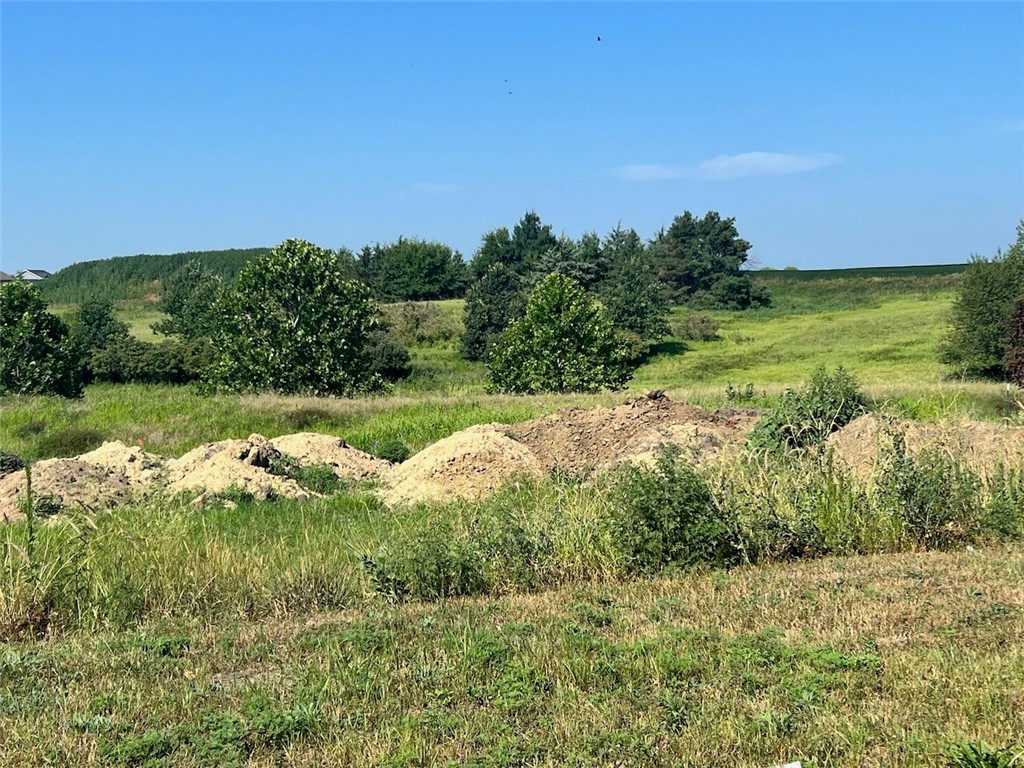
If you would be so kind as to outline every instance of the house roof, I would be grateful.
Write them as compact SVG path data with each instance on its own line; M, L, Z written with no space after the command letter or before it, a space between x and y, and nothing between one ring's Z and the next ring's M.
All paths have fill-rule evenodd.
M14 276L0 270L0 282L9 282L15 280Z
M35 279L46 279L53 274L43 269L32 269L30 270L26 269L17 273L19 277L30 280Z

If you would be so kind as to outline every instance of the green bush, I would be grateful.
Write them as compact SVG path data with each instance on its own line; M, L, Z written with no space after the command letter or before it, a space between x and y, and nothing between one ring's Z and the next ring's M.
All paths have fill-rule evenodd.
M280 458L273 460L268 468L269 474L285 477L295 481L306 490L322 495L330 495L344 489L346 484L340 480L331 466L327 465L313 465L303 466L294 457L284 454Z
M387 324L398 343L406 347L447 345L460 337L462 326L458 319L447 315L437 307L429 303L421 302L403 302L398 304L384 305L381 310Z
M213 357L212 346L206 338L186 342L172 341L157 343L144 342L132 337L123 337L109 342L105 348L94 350L90 358L90 369L95 380L116 383L182 384L199 379Z
M699 341L710 341L719 339L718 333L720 326L717 320L707 315L701 314L690 315L676 328L675 333L680 339Z
M530 296L525 317L513 322L492 349L488 363L490 386L493 391L530 394L546 392L595 392L601 389L620 389L632 375L626 345L603 315L599 305L572 280L560 274L552 274L543 280Z
M19 280L0 285L0 395L11 394L57 395L67 397L78 397L82 394L84 369L82 355L67 326L61 319L49 312L38 287Z
M378 330L371 333L369 338L370 352L370 371L386 381L396 381L408 377L412 372L411 356L409 352L397 342L387 331Z
M883 464L877 480L881 501L904 525L909 536L917 546L927 549L940 549L963 545L975 541L981 533L980 493L981 485L979 478L952 457L936 450L927 450L914 457L907 450L901 434L893 437L892 450Z
M690 566L698 564L729 565L738 561L740 553L735 540L735 522L728 511L717 503L706 481L680 457L679 448L670 445L663 451L653 468L627 464L620 469L613 491L615 498L611 522L614 540L626 561L627 569L636 572L653 573L669 565Z
M395 463L401 463L408 459L411 454L409 447L399 439L387 439L373 442L370 447L369 453L378 458Z
M828 436L867 411L867 403L854 376L840 367L830 374L822 365L813 373L810 381L799 390L786 389L778 404L755 425L750 437L751 444L757 448L776 449L803 448L822 444Z

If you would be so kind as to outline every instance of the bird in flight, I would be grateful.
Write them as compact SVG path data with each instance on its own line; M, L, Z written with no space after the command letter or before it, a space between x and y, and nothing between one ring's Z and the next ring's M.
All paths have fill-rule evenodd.
M598 35L597 38L597 42L601 42L602 40L601 36Z

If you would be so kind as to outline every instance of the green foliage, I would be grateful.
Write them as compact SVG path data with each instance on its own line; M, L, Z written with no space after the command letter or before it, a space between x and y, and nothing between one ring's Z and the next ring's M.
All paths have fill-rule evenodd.
M937 450L927 450L915 457L909 454L901 434L893 437L892 452L879 474L878 482L882 501L904 524L908 533L917 546L925 549L958 547L975 541L980 534L979 495L981 484L977 477L952 457Z
M47 305L37 287L19 280L0 285L0 394L52 394L67 397L81 396L83 385L83 367L80 352L65 323L47 310Z
M104 348L110 344L128 337L129 333L127 324L115 318L112 302L108 300L90 299L83 303L73 317L70 324L72 340L85 353Z
M416 531L415 535L402 540L401 545L374 557L364 556L363 565L376 592L395 600L411 598L430 600L438 600L456 596L478 594L485 591L486 583L482 553L473 541L457 538L448 526L439 523Z
M441 347L459 339L462 331L458 318L445 313L434 304L425 302L402 302L404 303L384 305L380 308L386 324L397 342L406 347L420 346Z
M617 251L611 274L603 288L601 295L607 317L616 328L634 333L642 339L649 341L656 341L669 334L670 330L667 319L668 305L661 286L638 237L630 230L631 236L623 243L616 243Z
M408 459L411 454L409 447L399 439L385 439L375 441L370 445L369 452L378 458L395 463L401 463Z
M335 493L345 488L345 484L339 479L330 465L302 465L294 457L284 454L277 459L272 460L268 470L269 474L285 477L295 481L305 489L321 495L327 495Z
M778 404L758 422L750 436L750 443L756 447L775 449L803 448L822 444L829 435L852 421L867 410L867 403L855 377L840 367L830 374L823 365L812 374L811 379L799 390L787 389L781 396Z
M76 425L71 425L40 436L36 443L36 450L41 457L68 457L82 454L99 447L105 440L103 433L93 428Z
M462 350L463 356L470 360L482 360L500 335L512 322L525 315L527 299L524 281L509 267L500 263L495 265L468 290L466 297Z
M1008 339L1006 353L1007 370L1009 379L1019 387L1024 387L1024 298L1016 302L1009 317L1008 330Z
M557 246L558 242L552 231L551 226L542 224L539 215L529 210L515 226L511 235L505 227L484 234L480 247L474 255L470 267L475 277L480 280L495 266L500 264L505 266L521 277L526 277L535 271L538 262L544 254Z
M211 336L216 322L215 307L223 289L223 281L220 277L197 260L190 260L163 281L163 293L159 309L169 317L153 325L154 332L166 335L178 335L188 341Z
M1024 219L1018 224L1016 241L1005 254L1000 252L991 260L979 256L974 258L962 278L959 293L952 309L950 332L941 351L941 360L961 374L986 378L1003 379L1008 373L1011 318L1016 302L1024 298Z
M566 276L578 283L587 291L593 291L604 279L607 273L608 265L601 248L600 240L595 233L586 233L577 242L566 236L559 237L553 246L540 255L533 270L531 282L535 285L548 275L556 273Z
M163 282L189 262L196 262L226 282L233 282L248 260L268 254L269 248L253 248L157 255L144 254L75 263L58 271L44 283L43 292L49 301L63 303L80 303L92 298L114 300L150 300L153 295L161 293Z
M370 287L378 299L385 302L445 299L464 295L467 279L467 268L460 253L441 243L400 237L396 242L365 247L358 257L357 273Z
M492 349L488 362L490 384L494 390L513 393L568 392L595 392L603 388L616 389L623 387L631 375L626 346L605 317L596 301L587 296L579 285L565 276L554 274L544 279L530 296L525 316L511 324Z
M345 279L337 254L302 240L287 240L270 253L246 264L235 287L217 304L218 321L213 340L220 357L210 376L213 383L236 390L269 390L293 394L352 396L381 388L382 382L372 371L370 335L378 326L377 313L366 287L355 281Z
M89 366L95 380L114 383L181 384L199 379L213 362L214 354L210 341L204 337L188 341L170 341L159 343L149 343L127 336L112 341L104 348L93 351L89 360Z
M1024 765L1024 748L1011 745L1001 748L992 747L981 741L965 741L949 745L945 753L946 768L1019 768Z
M718 505L706 481L682 459L677 448L666 447L660 455L653 469L628 463L620 469L612 506L612 525L613 539L624 557L629 571L653 573L669 565L691 566L699 564L726 565L739 561L739 550L735 542L735 524L724 507Z
M650 249L659 279L667 286L676 302L701 306L734 309L743 309L753 306L765 306L771 303L767 293L751 283L749 274L741 271L751 244L739 237L734 218L723 219L716 211L710 211L700 220L688 211L676 217L669 228L658 233L651 243Z
M411 357L409 352L395 340L389 332L383 329L378 329L371 332L369 338L370 362L370 373L386 381L398 381L411 375L412 371Z

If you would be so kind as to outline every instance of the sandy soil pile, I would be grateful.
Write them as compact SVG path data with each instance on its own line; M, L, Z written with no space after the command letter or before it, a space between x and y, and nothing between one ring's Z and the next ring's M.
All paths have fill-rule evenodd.
M212 496L236 488L260 500L276 497L304 499L311 495L293 480L270 474L267 470L273 462L281 457L281 452L262 435L254 434L247 439L227 440L200 446L177 459L171 459L166 464L168 492L173 494L198 490L202 491L196 502L201 503Z
M963 462L974 471L984 474L999 464L1016 464L1024 460L1024 427L1010 427L1000 424L962 420L927 424L886 418L870 413L860 417L828 438L827 444L838 460L846 464L861 478L869 475L882 455L893 448L893 435L902 434L909 452L914 455L925 449L940 450Z
M76 457L80 461L90 464L124 475L133 487L147 487L160 480L164 469L165 458L156 454L148 453L138 446L128 446L121 441L103 442L99 448Z
M360 480L380 475L391 467L390 462L374 457L350 446L341 438L328 435L307 432L287 435L270 440L270 444L277 450L294 458L301 466L328 465L333 468L337 477L344 480Z
M545 471L560 470L574 474L657 453L666 443L678 443L691 458L699 463L720 452L739 448L761 415L759 410L744 408L725 408L710 412L671 400L657 391L612 408L567 409L543 418L507 427L507 432L533 451Z
M517 476L539 477L543 471L536 457L526 446L504 433L505 425L490 424L470 427L432 444L403 463L394 467L384 478L386 486L381 498L390 505L430 500L448 500L460 498L477 498L495 490L507 480Z
M671 400L656 392L612 408L566 409L546 417L513 425L493 424L470 427L432 445L384 475L386 490L381 494L387 504L414 503L418 501L478 497L488 494L508 479L517 476L536 477L557 470L579 475L627 460L652 460L668 442L680 445L689 459L700 463L712 457L737 451L761 414L753 409L722 409L710 413Z
M38 514L47 516L65 508L79 505L89 511L98 511L116 506L124 502L132 488L129 478L121 472L74 458L58 458L36 462L31 468L33 496ZM23 470L8 475L0 479L0 520L15 521L23 519L22 503L25 497L27 481Z

